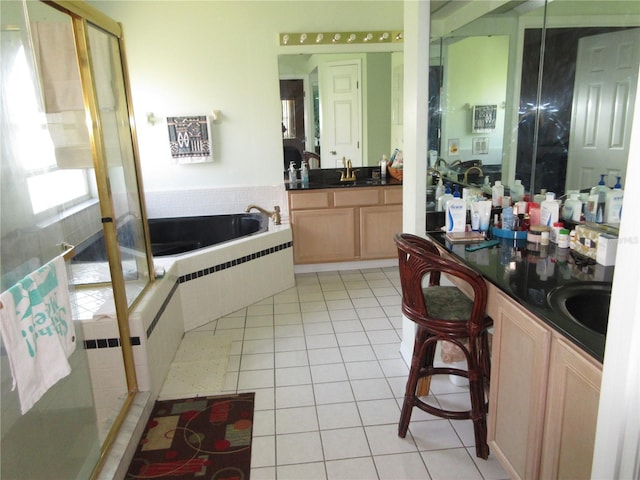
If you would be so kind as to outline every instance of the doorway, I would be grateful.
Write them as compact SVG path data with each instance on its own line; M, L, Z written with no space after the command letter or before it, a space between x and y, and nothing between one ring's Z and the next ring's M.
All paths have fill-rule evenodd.
M296 168L300 169L305 147L305 132L304 83L302 79L287 79L285 80L280 80L280 95L282 107L282 128L284 159L284 169L289 168L290 162L294 162Z

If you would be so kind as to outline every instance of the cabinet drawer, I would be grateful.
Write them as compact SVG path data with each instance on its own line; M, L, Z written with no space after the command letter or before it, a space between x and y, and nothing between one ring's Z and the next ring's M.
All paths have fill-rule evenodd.
M383 202L385 205L392 204L402 204L403 198L402 187L397 187L391 188L384 189L383 198Z
M337 207L353 206L376 205L379 203L379 189L375 188L351 188L346 190L334 191L334 205Z
M289 193L290 210L318 208L327 208L330 206L329 201L329 194L325 191L315 191L317 192L294 193Z

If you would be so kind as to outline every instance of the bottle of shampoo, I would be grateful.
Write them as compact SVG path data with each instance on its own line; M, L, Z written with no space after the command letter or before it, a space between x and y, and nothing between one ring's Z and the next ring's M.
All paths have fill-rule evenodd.
M559 202L555 200L555 195L550 192L546 194L546 199L541 203L540 208L540 216L541 224L551 228L554 223L558 222L559 216Z
M620 223L623 199L623 190L620 181L621 177L617 176L617 181L612 190L607 193L605 204L605 210L604 221L607 223Z
M504 195L504 186L502 185L500 180L496 180L494 185L492 188L492 207L502 207L502 198Z
M520 179L516 179L515 184L510 187L510 194L512 201L514 204L522 200L524 196L524 187L522 184Z
M445 193L438 198L437 205L437 211L445 211L447 202L453 198L453 196L451 193L450 184L448 183L445 188Z
M460 196L457 185L452 199L448 200L446 204L445 219L445 224L446 232L465 232L466 228L466 203Z

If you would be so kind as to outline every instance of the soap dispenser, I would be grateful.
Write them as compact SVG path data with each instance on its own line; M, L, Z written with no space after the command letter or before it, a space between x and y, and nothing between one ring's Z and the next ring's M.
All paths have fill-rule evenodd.
M439 199L445 192L445 188L443 183L442 178L439 178L438 183L435 190L435 199L437 203Z
M445 187L445 193L438 198L437 205L437 211L445 211L447 202L453 198L453 196L451 193L450 185L448 182Z
M302 185L303 187L307 187L309 183L309 172L308 165L306 161L303 161L301 168L301 179Z
M612 190L607 193L605 204L605 210L604 221L607 223L620 223L624 191L623 193L621 182L620 184L621 177L617 176L617 181Z
M289 167L289 182L292 186L293 185L297 183L297 173L295 167L295 163L291 160Z

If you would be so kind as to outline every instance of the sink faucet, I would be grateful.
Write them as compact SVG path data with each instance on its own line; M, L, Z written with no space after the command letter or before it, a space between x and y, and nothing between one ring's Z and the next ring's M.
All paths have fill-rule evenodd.
M461 165L462 163L463 162L459 159L457 159L448 165L448 166L450 169L457 165Z
M439 180L440 179L444 179L442 172L436 168L432 167L431 167L427 169L427 175L437 176Z
M447 167L448 169L448 165L447 163L445 159L444 161L444 158L439 157L435 163L434 167L437 168L439 167L440 163L443 163L446 169Z
M251 204L245 209L246 213L249 213L253 208L272 219L275 225L281 225L281 215L279 206L274 206L274 211L269 211L262 208L256 205Z
M345 171L341 173L340 181L343 182L356 181L356 177L355 172L358 170L352 170L352 163L350 159L347 161L343 156L342 162L345 167Z
M469 168L464 172L463 183L467 184L468 182L468 176L469 172L473 170L477 170L479 173L479 177L483 177L484 175L482 169L478 166L473 166Z

